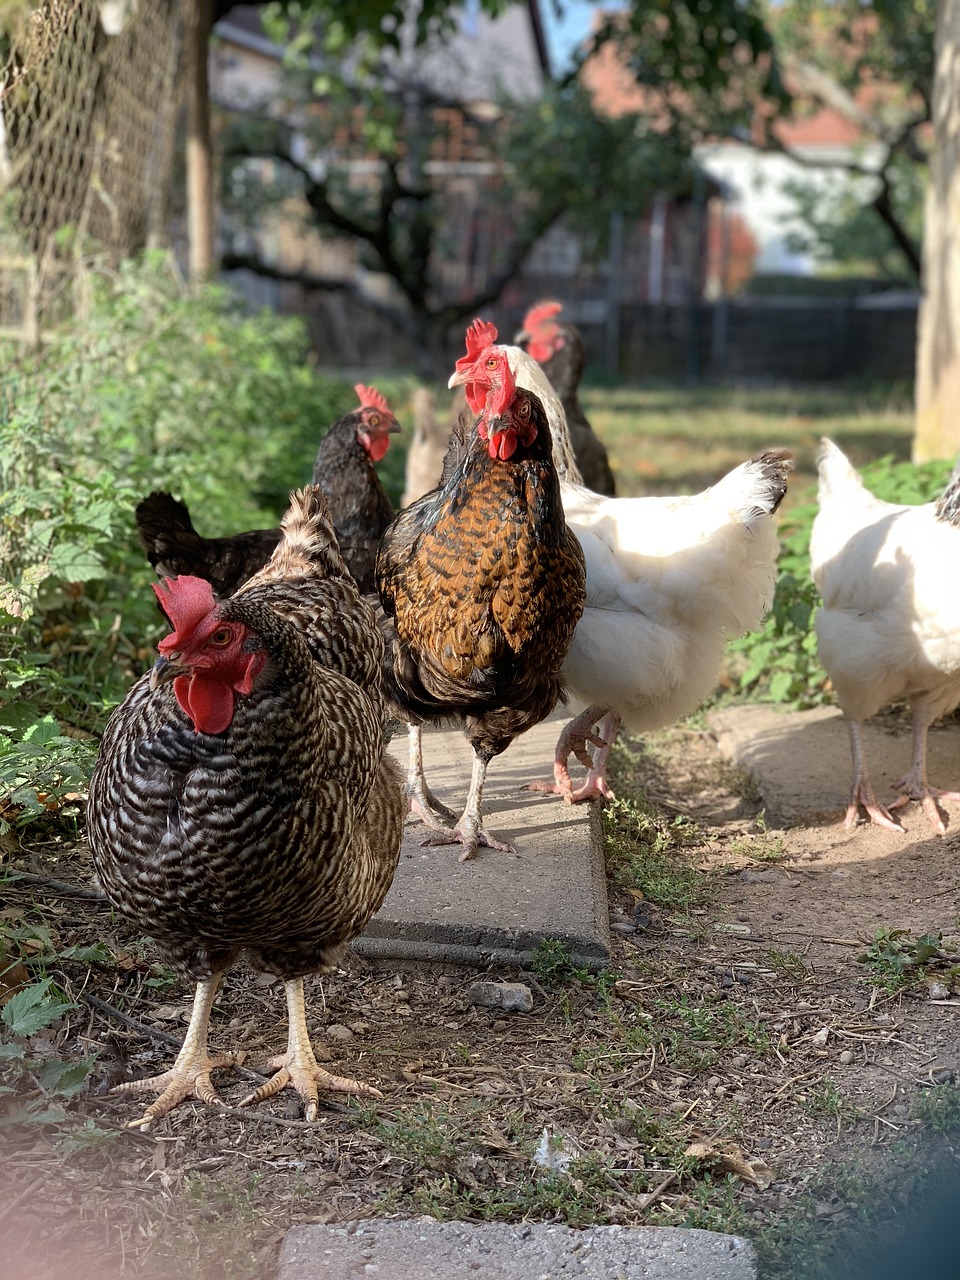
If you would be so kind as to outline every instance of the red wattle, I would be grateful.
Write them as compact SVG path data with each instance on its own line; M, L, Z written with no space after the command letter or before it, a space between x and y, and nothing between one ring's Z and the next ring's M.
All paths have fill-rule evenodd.
M221 681L211 679L199 673L189 676L178 676L174 681L174 690L178 703L191 720L199 733L216 734L224 732L229 726L233 718L235 698L233 690Z
M489 445L490 457L508 461L517 448L517 438L515 433L511 431L505 432L496 432L491 435Z
M369 456L373 462L378 462L384 457L389 447L389 436L383 435L368 438L366 445L367 451Z

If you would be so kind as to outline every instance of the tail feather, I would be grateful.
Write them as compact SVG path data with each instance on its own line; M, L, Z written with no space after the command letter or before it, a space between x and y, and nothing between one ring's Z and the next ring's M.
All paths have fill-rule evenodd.
M289 507L281 522L282 537L267 564L240 588L239 594L256 585L281 578L312 577L351 577L342 557L326 499L320 486L309 485L292 493Z
M140 502L136 508L135 517L139 539L151 564L155 568L162 559L172 556L187 556L196 554L201 549L202 539L193 526L187 506L166 491L154 491Z
M828 438L822 437L817 455L817 464L819 480L818 499L819 503L845 489L860 491L864 489L862 478L841 449Z
M960 462L957 463L936 505L936 520L960 528Z
M770 449L736 468L714 486L713 495L728 503L730 508L747 528L752 528L758 521L775 513L787 491L787 479L794 466L790 451L786 449Z

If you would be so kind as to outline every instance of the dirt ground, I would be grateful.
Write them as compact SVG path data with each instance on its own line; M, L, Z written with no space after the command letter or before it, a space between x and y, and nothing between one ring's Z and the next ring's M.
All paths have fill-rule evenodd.
M531 974L367 962L353 956L337 974L307 984L315 1043L338 1070L380 1088L378 1103L332 1103L308 1129L291 1094L240 1112L253 1070L286 1044L282 987L241 967L229 975L215 1009L212 1046L244 1051L243 1074L219 1073L224 1109L185 1105L147 1134L121 1129L136 1114L137 1098L107 1092L119 1081L156 1072L171 1060L186 1021L190 993L158 964L153 949L94 898L72 896L70 886L90 889L89 863L83 845L55 835L6 850L6 870L30 875L1 885L3 919L20 930L27 967L47 952L46 968L77 1007L28 1044L34 1058L97 1056L86 1090L70 1101L62 1124L13 1124L37 1076L6 1097L0 1168L0 1272L30 1280L134 1276L268 1277L289 1225L385 1215L703 1226L739 1231L758 1242L765 1276L833 1274L816 1268L845 1233L872 1232L871 1209L880 1199L893 1216L927 1165L924 1134L946 1144L960 1109L952 1086L960 1063L960 986L949 941L960 933L960 805L952 807L947 836L936 838L916 806L905 811L903 835L833 824L767 831L748 783L721 760L708 730L689 726L655 736L618 759L619 790L640 792L659 811L644 824L636 860L611 864L610 900L616 952L608 975L571 972L550 952ZM535 1004L528 1014L475 1005L469 986L479 978L526 982ZM682 903L668 883L672 865L693 878L696 887ZM101 941L102 959L78 965L63 951ZM454 853L437 850L445 874L458 874ZM46 943L28 942L35 925L49 930ZM643 875L647 853L658 877Z

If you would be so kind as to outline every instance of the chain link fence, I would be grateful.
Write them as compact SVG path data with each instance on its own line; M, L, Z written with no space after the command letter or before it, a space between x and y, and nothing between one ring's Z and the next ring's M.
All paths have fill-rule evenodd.
M7 31L0 34L0 336L33 345L69 316L84 313L91 267L109 265L140 249L165 242L182 77L184 0L51 0L7 22Z

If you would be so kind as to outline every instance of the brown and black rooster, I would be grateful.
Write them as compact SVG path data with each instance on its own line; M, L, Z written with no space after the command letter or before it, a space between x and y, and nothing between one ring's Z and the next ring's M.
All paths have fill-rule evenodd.
M605 446L595 434L579 400L578 391L584 368L585 356L582 336L575 325L558 317L563 305L558 302L542 302L531 308L524 317L522 328L513 340L540 364L563 406L571 443L584 485L595 492L611 496L616 495L615 482Z
M565 525L546 416L538 397L507 380L490 395L473 429L462 421L452 440L440 486L401 513L383 536L377 563L377 585L391 633L385 668L384 692L410 726L411 758L406 792L416 813L435 830L425 843L461 843L461 862L473 857L480 844L511 853L512 847L491 837L480 825L482 790L488 762L551 712L563 690L559 672L584 602L585 566L581 547ZM435 801L423 779L420 751L420 724L460 716L475 756L468 799L459 821Z
M360 407L334 422L324 436L315 459L312 481L325 494L343 558L363 593L373 592L377 544L395 512L373 465L387 453L390 435L401 430L385 399L376 389L356 384ZM162 575L190 574L209 580L218 596L225 599L266 563L281 538L280 529L256 530L207 539L196 532L187 506L164 491L155 491L137 505L135 516L140 541L152 566Z
M303 975L329 970L383 901L396 869L405 809L399 769L384 752L383 645L371 610L345 568L319 488L293 494L278 546L269 563L232 598L217 603L207 580L185 575L154 589L173 630L161 643L158 664L134 686L107 726L90 786L86 823L96 871L112 905L154 938L165 960L198 983L190 1027L173 1068L159 1077L120 1085L118 1091L160 1092L133 1125L148 1125L192 1093L209 1104L218 1101L209 1073L232 1060L207 1054L207 1025L220 978L242 952L285 981L289 1018L289 1044L274 1076L244 1102L258 1102L291 1084L305 1101L308 1121L317 1115L318 1088L376 1095L368 1086L324 1072L314 1057L304 1015Z

